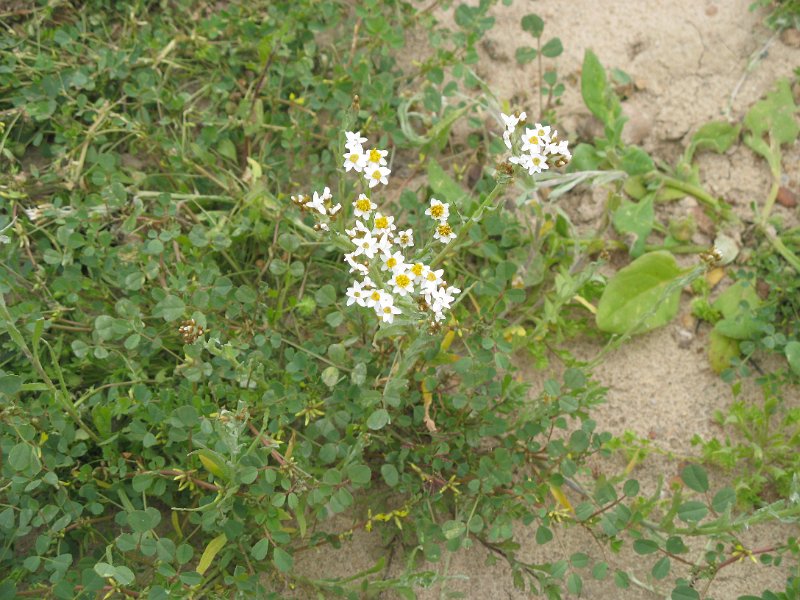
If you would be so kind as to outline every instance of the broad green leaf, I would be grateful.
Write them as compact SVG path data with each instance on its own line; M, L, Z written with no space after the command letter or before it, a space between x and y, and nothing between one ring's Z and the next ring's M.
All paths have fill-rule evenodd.
M367 427L373 430L379 430L388 424L390 419L388 411L386 409L380 408L371 413L367 420Z
M688 464L683 470L681 474L681 478L688 488L701 493L705 493L709 488L709 484L707 475L705 471L700 465L694 464Z
M554 58L562 54L563 50L563 46L561 41L558 37L554 37L547 42L541 49L542 55L549 58Z
M648 194L645 198L636 203L624 200L618 209L614 211L612 219L615 229L624 236L629 236L630 254L636 259L644 253L646 240L652 230L654 221L654 199L652 194Z
M673 589L670 598L672 600L700 600L700 596L698 592L692 588L684 585L679 585Z
M168 322L174 321L182 317L185 311L185 305L183 301L176 296L170 294L156 304L153 310L153 317L161 317Z
M428 161L428 178L435 197L444 202L460 205L462 197L466 196L464 191L441 167L435 160ZM454 207L451 205L451 213Z
M798 108L795 104L790 85L788 79L781 79L776 85L774 90L767 94L766 98L756 103L745 116L744 122L745 126L752 134L755 139L760 139L767 133L778 145L790 143L796 139L800 133L800 128L796 116Z
M724 513L729 507L733 506L736 500L736 493L731 487L725 487L718 491L713 498L711 505L714 511L718 513Z
M686 151L685 159L687 163L691 161L696 150L702 150L707 149L721 154L725 152L735 143L739 136L741 130L741 126L722 121L716 121L707 123L700 127L694 134Z
M739 346L737 341L724 335L713 328L709 335L708 357L711 368L715 373L719 374L730 366L732 360L739 355Z
M532 61L536 58L537 54L537 49L527 46L521 46L516 49L515 54L515 58L518 64L523 65L528 63Z
M263 538L254 545L251 550L251 554L253 558L260 561L264 559L267 555L269 547L269 539Z
M657 580L664 579L668 575L670 570L671 564L669 557L665 556L659 560L655 563L651 571L652 576Z
M761 301L756 292L753 285L746 281L738 281L727 289L712 303L712 307L722 313L723 319L716 323L714 329L719 333L727 337L739 340L750 339L759 331L754 310L760 306Z
M396 486L399 481L399 474L395 466L387 463L381 466L381 474L386 484L392 487Z
M273 560L276 567L282 572L287 572L291 570L293 565L293 557L282 548L276 547L273 552Z
M353 484L364 485L368 484L371 478L371 470L366 465L360 464L354 464L347 467L347 475Z
M598 327L603 331L610 333L642 333L664 325L674 317L678 310L681 289L681 285L675 285L676 281L683 272L669 252L659 251L643 255L619 271L608 283L602 295L598 306L596 319Z
M643 175L652 171L655 169L654 162L647 152L637 146L627 146L622 153L620 167L627 173L632 176Z
M210 541L206 547L201 557L195 570L201 575L205 573L218 553L222 550L227 542L227 536L223 533Z
M522 17L521 22L523 30L531 34L535 38L541 37L544 27L544 21L536 14L531 13Z
M619 100L608 85L606 71L595 54L591 50L587 49L584 56L581 77L581 93L587 108L607 127L611 128L620 112Z
M634 551L638 554L643 555L650 554L654 552L658 551L658 545L655 541L647 539L639 539L634 541L633 546Z
M708 509L704 503L697 501L689 501L679 505L677 513L679 518L684 521L689 522L697 522L703 519L708 513Z

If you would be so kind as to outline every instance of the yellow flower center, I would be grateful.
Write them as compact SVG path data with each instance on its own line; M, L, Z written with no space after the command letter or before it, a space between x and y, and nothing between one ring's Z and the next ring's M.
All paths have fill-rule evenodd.
M352 163L357 163L360 157L360 155L356 153L354 153L350 155L348 160Z
M438 204L431 206L431 216L435 218L441 218L444 213L444 209L443 205L439 204Z
M370 247L370 245L369 241L364 241L363 245L362 243L362 248L367 249L371 248Z
M369 161L375 163L379 163L382 157L381 156L380 152L376 149L371 149L369 153Z
M447 224L443 224L438 227L438 231L440 236L447 236L451 235L452 231L451 227Z
M437 279L437 277L433 271L430 271L427 275L427 280L430 281L436 281Z
M371 201L366 198L361 198L356 201L356 208L360 211L365 212L369 212L371 209Z
M391 308L387 306L383 308L383 312L386 314L389 314L391 312Z
M421 276L424 266L422 263L416 263L411 267L411 271L414 275L418 277Z
M387 217L383 216L382 216L375 219L375 228L379 229L383 229L388 227L389 223Z
M537 166L541 163L541 159L539 157L535 157L532 159L532 163L536 166Z
M539 141L536 135L533 135L529 137L528 141L532 144L538 144L539 142Z
M545 134L545 130L543 129L539 129L537 133L538 133L539 136L544 136Z
M381 297L379 292L376 290L377 291L373 291L370 297L373 301L379 301Z
M410 278L404 274L398 274L395 278L395 283L400 287L404 288L408 286L411 282Z
M390 257L386 262L386 265L390 268L392 268L397 265L397 261L394 257Z
M376 180L380 180L381 178L381 174L378 168L375 170L374 170L371 176L372 178Z

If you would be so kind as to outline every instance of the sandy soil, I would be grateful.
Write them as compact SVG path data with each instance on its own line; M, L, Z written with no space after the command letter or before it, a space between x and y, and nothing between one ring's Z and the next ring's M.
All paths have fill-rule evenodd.
M545 37L560 36L566 48L557 65L560 76L568 85L559 114L559 129L574 138L574 133L592 131L591 117L582 104L578 83L584 50L591 47L605 66L622 68L637 84L623 108L630 117L626 137L666 161L674 161L695 128L710 120L741 119L749 107L781 77L789 77L800 62L800 51L791 39L776 37L760 24L764 15L748 11L751 0L600 0L574 0L570 2L516 1L512 7L496 7L497 23L484 47L479 71L501 100L509 100L514 108L536 112L536 66L518 67L513 57L517 46L529 43L518 22L527 12L535 12L545 19ZM680 458L694 454L690 439L696 434L706 437L722 433L712 420L713 411L724 408L733 400L729 388L711 371L705 358L706 331L687 339L677 323L633 340L608 355L596 371L597 378L609 388L608 402L593 415L600 428L618 435L630 430L672 455L652 454L635 473L645 486L654 486L660 475L668 480L678 474ZM653 561L643 561L627 547L617 556L595 543L586 532L577 527L558 531L558 543L538 548L531 532L518 535L523 557L532 561L552 559L552 552L559 546L565 558L574 552L603 553L611 566L633 571L642 584L623 592L617 589L611 578L597 582L586 576L583 598L610 599L664 598L669 586L651 580L648 570ZM517 599L529 596L513 588L508 567L502 561L487 566L488 551L478 547L444 558L439 564L423 566L448 577L447 584L419 590L419 598L443 598L460 591L463 598ZM768 169L746 147L738 146L723 156L700 155L701 178L711 192L732 203L742 218L749 217L749 203L764 197L770 185ZM312 578L346 576L371 567L384 552L379 536L360 531L339 552L326 548L297 555L297 568ZM730 600L747 593L759 595L766 588L783 589L786 572L745 561L721 572L705 598ZM591 194L577 194L562 201L575 220L589 225L600 215ZM784 159L785 185L800 193L800 147L794 146ZM787 530L772 525L750 530L744 540L760 547L785 537ZM520 357L525 376L533 383L533 394L543 374L524 369L525 357ZM574 351L589 358L599 348L583 342ZM798 218L798 209L778 208L779 214L790 220ZM696 203L687 199L670 210L692 211ZM348 522L340 517L330 524L331 531L346 529ZM404 571L399 559L388 569L392 577ZM757 389L744 392L759 402ZM605 464L609 468L622 470L623 464Z

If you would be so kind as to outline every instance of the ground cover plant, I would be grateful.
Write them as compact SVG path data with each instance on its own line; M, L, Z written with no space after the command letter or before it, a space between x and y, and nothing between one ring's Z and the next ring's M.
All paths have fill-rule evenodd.
M797 563L797 540L749 549L739 534L764 522L797 523L796 411L784 411L781 393L798 378L797 299L787 273L797 269L798 235L772 217L773 193L755 208L753 254L725 296L710 296L714 270L739 259L720 236L716 248L692 248L680 226L660 223L659 204L690 193L722 227L735 221L724 201L705 192L692 159L701 151L725 151L740 135L780 181L780 152L798 135L790 82L777 82L742 123L710 123L695 134L680 163L673 168L621 139L625 121L605 67L587 51L579 84L587 107L604 126L604 136L572 145L558 123L558 102L565 86L550 63L564 47L536 14L519 17L531 45L521 44L515 60L538 65L537 106L514 106L496 97L474 70L478 44L494 24L490 3L451 6L453 26L441 26L430 11L408 2L199 3L95 0L82 3L42 3L4 13L0 41L0 196L2 203L0 430L0 597L377 597L386 590L406 598L448 579L431 565L478 544L509 565L516 586L547 598L581 595L586 579L607 580L612 588L661 584L675 600L705 597L717 574L747 558L768 564ZM702 453L673 480L645 493L631 470L598 472L586 462L618 452L646 453L644 440L616 440L598 429L591 410L606 397L589 364L574 358L564 343L580 333L606 337L608 349L671 321L687 285L696 291L695 312L717 332L708 357L734 385L769 351L786 367L763 375L764 407L735 406L725 419L751 442L698 440ZM306 576L295 571L294 558L317 547L339 548L358 529L381 537L404 568L390 573L387 559L352 577ZM564 525L584 528L611 553L628 546L651 563L652 584L644 584L589 550L562 556L553 533ZM558 199L587 184L609 189L606 227L580 236ZM520 353L540 369L561 368L534 396L514 365ZM524 526L554 551L545 563L525 561L516 537ZM731 467L743 459L756 468L728 485L711 485L705 464ZM796 567L784 590L752 590L765 598L793 598L799 583ZM427 51L406 61L412 31L425 40ZM628 264L609 277L600 270L614 253ZM333 532L327 525L334 515L347 515L352 526ZM686 267L675 256L695 255Z

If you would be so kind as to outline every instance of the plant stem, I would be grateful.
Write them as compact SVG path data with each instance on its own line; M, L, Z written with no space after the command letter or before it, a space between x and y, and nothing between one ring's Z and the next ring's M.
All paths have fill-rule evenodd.
M506 183L497 182L492 190L483 201L470 216L459 232L459 237L465 238L474 222L478 220L482 215L483 211L492 203L506 185ZM445 246L435 257L430 264L430 268L435 268L445 257L450 250L456 245L458 238L454 238L448 242Z
M659 173L657 176L665 186L684 192L694 197L698 200L710 207L717 212L721 211L718 199L709 194L701 188L693 184Z

